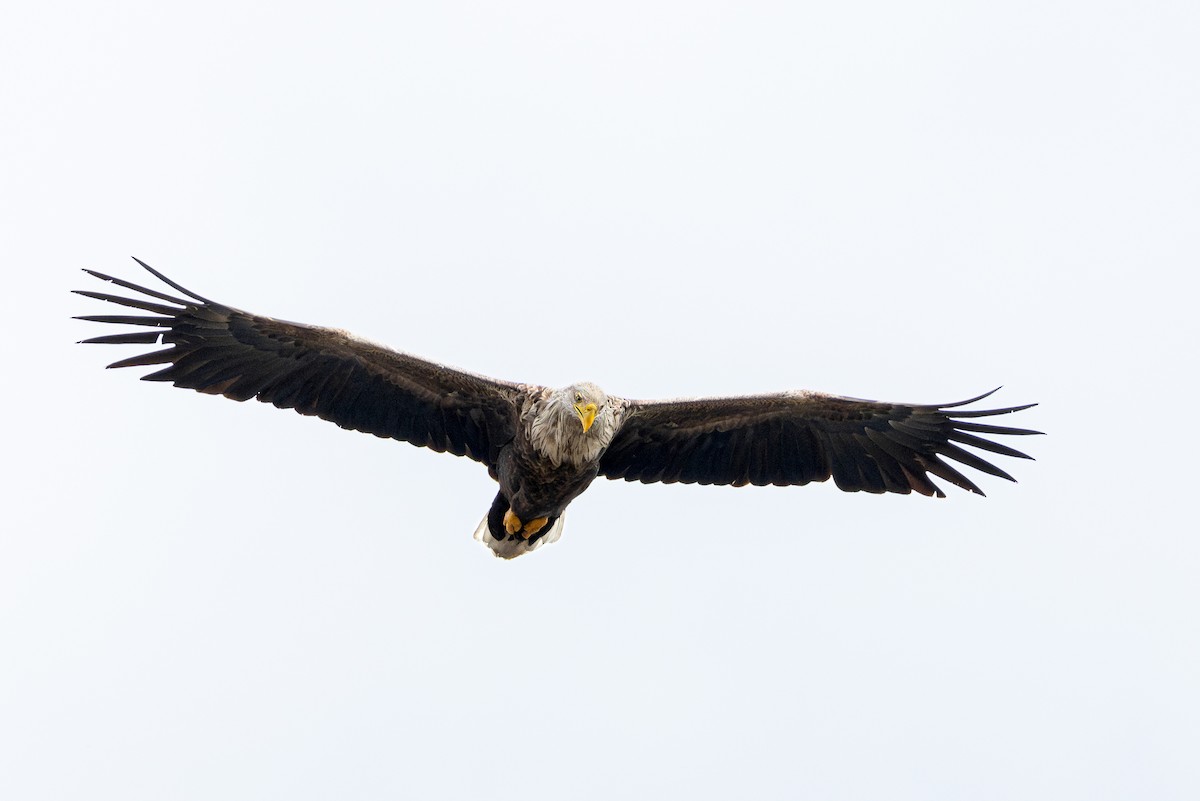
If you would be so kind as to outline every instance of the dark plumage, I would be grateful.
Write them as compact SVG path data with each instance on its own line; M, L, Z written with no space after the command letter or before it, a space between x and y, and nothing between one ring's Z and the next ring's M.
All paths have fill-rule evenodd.
M1021 411L1034 404L987 410L962 410L990 393L958 403L923 405L885 403L803 391L755 396L641 402L615 397L586 382L559 389L500 381L432 363L362 339L341 330L279 320L235 309L195 294L139 261L147 270L186 297L177 297L87 269L87 273L154 300L78 290L79 294L147 312L142 315L88 315L77 319L147 327L153 330L94 337L83 342L170 346L114 362L110 367L165 365L143 378L243 401L251 398L332 421L340 426L463 456L485 464L499 484L498 494L476 533L497 555L511 558L559 538L564 510L598 475L627 481L743 485L800 485L830 479L842 490L945 496L930 475L981 495L981 490L946 460L1009 480L1013 477L961 445L1015 458L1031 457L980 435L1027 435L1041 432L977 422L981 418Z

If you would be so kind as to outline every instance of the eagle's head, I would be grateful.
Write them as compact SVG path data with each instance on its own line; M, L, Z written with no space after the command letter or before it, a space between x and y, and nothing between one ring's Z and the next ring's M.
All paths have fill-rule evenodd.
M593 383L584 382L549 391L535 408L529 427L530 440L538 451L556 465L566 462L577 466L596 461L611 441L617 427L616 404L612 403L606 393Z

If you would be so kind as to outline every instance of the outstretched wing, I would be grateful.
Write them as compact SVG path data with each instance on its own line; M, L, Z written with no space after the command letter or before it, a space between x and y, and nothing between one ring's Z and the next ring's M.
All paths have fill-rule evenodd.
M600 463L601 475L629 481L734 485L801 485L831 478L841 490L945 496L930 479L931 474L982 496L982 491L945 459L1009 480L1014 478L961 445L1019 458L1032 458L1023 453L978 435L1028 435L1042 432L975 422L980 418L1016 412L1036 404L988 410L959 410L992 392L959 403L925 405L887 403L808 392L791 392L771 395L667 401L627 401L623 422Z
M180 298L89 270L89 274L169 305L138 297L128 297L78 290L78 294L137 309L149 315L87 315L82 320L149 327L156 330L93 337L83 343L166 345L170 347L113 362L109 368L164 364L168 366L142 378L242 401L252 398L334 422L340 426L451 453L494 465L498 449L512 439L517 421L516 406L522 387L449 368L386 348L338 329L318 327L252 314L210 300L189 291L139 260L139 264L188 298Z

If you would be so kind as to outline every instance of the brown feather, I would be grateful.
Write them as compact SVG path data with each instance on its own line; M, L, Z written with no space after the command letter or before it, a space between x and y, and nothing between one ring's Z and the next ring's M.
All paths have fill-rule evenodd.
M1007 456L1030 458L1019 451L973 434L1021 435L1039 432L971 422L976 418L1012 413L1029 408L1030 404L990 410L963 410L959 407L991 394L952 404L932 405L895 404L806 392L769 395L668 401L625 401L625 415L620 429L601 460L601 475L632 481L739 485L747 484L798 485L832 478L840 489L852 492L918 492L928 495L944 495L927 477L933 475L974 493L983 494L973 481L940 458L939 454L980 471L1011 480L1009 474L952 441Z
M519 386L448 368L362 340L344 332L255 315L205 299L143 264L144 268L192 300L187 300L88 269L90 275L148 297L180 305L176 308L141 298L78 290L80 295L149 312L159 316L95 315L84 318L94 322L151 326L168 330L95 336L86 342L105 344L153 344L161 339L173 347L120 360L110 367L169 365L143 378L243 401L251 398L335 422L342 426L462 455L493 465L499 448L514 437L516 400L524 390Z

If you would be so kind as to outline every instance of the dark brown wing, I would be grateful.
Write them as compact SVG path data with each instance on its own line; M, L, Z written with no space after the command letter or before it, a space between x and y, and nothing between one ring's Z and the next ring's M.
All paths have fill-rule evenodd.
M198 296L139 261L146 269L190 299L179 298L90 270L84 272L168 304L83 290L76 293L140 310L150 315L88 315L78 320L152 327L156 330L101 336L82 341L89 343L167 345L171 347L116 361L108 367L168 365L143 380L171 382L176 386L244 401L250 398L331 421L342 427L404 441L494 465L499 448L512 439L517 420L516 405L522 387L441 366L356 337L344 331L284 321L245 312Z
M943 459L949 460L1013 481L1007 473L960 446L965 445L1003 455L1029 459L1028 455L977 435L1033 435L1041 432L974 422L979 418L1016 412L1034 405L967 411L958 409L993 393L953 404L925 405L894 404L807 392L797 392L772 395L668 401L628 401L623 422L601 461L601 475L628 481L736 485L801 485L831 478L842 491L917 493L944 497L944 493L930 480L929 473L982 496L982 490Z

